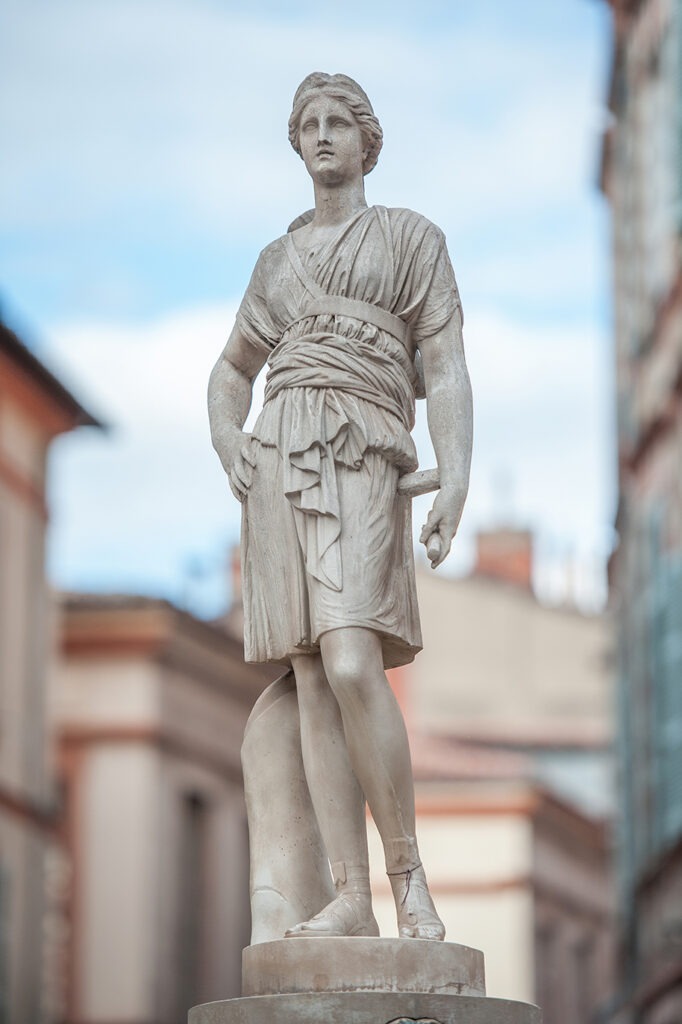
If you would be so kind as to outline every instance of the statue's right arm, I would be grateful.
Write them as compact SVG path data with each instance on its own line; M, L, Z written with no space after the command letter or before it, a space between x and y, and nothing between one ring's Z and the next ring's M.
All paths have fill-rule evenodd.
M242 501L249 486L250 470L246 464L251 463L250 446L250 435L244 433L242 429L251 405L253 381L266 361L266 354L252 346L235 324L224 349L211 373L208 390L208 405L210 426L213 445L228 476L231 488L238 500Z

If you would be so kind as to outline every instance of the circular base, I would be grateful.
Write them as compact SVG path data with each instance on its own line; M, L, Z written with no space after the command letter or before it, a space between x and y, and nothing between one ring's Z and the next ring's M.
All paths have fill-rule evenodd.
M542 1024L539 1008L523 1003L495 998L379 992L349 992L345 993L306 993L250 997L211 1003L195 1007L189 1012L189 1024L321 1024L402 1024L508 1024Z
M244 996L260 996L290 993L354 992L385 992L485 996L484 957L480 951L459 944L424 940L365 937L330 937L326 938L292 938L248 946L242 954L242 992Z

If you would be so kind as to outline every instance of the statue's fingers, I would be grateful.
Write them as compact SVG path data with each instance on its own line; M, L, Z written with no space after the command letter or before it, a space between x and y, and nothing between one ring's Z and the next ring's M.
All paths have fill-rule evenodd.
M451 549L451 540L444 540L444 538L439 535L439 551L438 555L435 559L431 559L431 566L434 570L445 560Z
M233 479L232 475L228 473L228 480L230 488L234 496L239 502L243 502L245 493L240 487Z
M441 538L439 533L432 533L428 539L426 545L427 556L433 567L437 564L440 559L442 550L442 545Z
M422 528L420 536L420 541L425 544L427 542L430 535L437 532L441 517L434 509L431 509L427 517L426 522Z
M239 456L235 461L232 468L232 476L244 490L248 490L251 482L251 473L250 464L246 464L244 460Z
M240 453L243 460L253 468L255 468L256 464L255 454L253 445L251 443L251 438L249 435L249 441L242 446Z
M423 544L427 544L429 538L433 532L429 527L427 523L421 529L419 541Z
M244 498L250 484L250 476L247 472L241 459L238 457L233 464L228 474L228 477L232 491L235 496L241 502Z

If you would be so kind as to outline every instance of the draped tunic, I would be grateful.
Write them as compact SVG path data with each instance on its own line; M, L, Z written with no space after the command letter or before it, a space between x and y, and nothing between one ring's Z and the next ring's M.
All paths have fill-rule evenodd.
M245 655L249 661L287 661L293 653L316 652L322 632L348 625L370 627L381 635L386 667L409 662L421 647L411 543L410 501L397 495L397 478L418 466L412 435L417 377L413 358L420 343L447 324L460 302L442 231L425 218L409 210L373 207L356 212L329 241L307 254L299 255L291 235L278 239L262 251L236 318L242 336L267 356L265 404L253 430L255 468L243 508L242 551L244 587Z

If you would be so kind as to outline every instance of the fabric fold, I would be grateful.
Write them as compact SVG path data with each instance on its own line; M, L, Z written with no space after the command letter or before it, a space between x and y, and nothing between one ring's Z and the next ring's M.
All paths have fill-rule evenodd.
M344 585L339 542L341 527L336 465L358 470L370 443L362 419L351 419L341 397L348 395L381 409L397 421L396 426L409 433L414 417L414 390L410 363L403 347L395 341L391 354L360 338L350 339L332 333L312 332L299 338L281 343L270 356L265 392L265 407L283 392L295 389L302 396L293 404L286 431L280 433L277 446L284 461L283 474L284 492L295 511L296 528L305 556L307 572L330 589L340 591Z
M294 654L319 652L323 633L350 626L373 630L381 639L385 667L409 663L421 646L412 546L411 502L397 493L399 477L417 468L416 450L410 431L414 419L415 349L446 324L460 303L440 229L413 211L372 207L353 216L326 244L314 250L296 247L301 236L277 239L262 251L236 318L243 339L269 361L267 399L252 431L258 462L243 507L242 549L246 660L289 662Z

